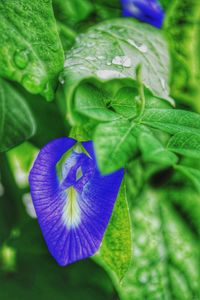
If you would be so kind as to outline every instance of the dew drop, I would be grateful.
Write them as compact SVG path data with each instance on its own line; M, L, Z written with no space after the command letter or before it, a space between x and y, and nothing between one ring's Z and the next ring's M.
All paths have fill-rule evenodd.
M121 73L117 71L113 70L98 70L96 73L96 75L102 79L106 79L119 78L125 78L125 76Z
M129 44L130 44L139 50L140 52L145 53L148 51L148 47L146 45L139 42L136 42L130 39L128 39Z
M17 67L21 69L27 68L26 67L29 61L29 51L27 50L22 50L20 51L16 51L14 55L14 62Z
M92 56L88 56L84 59L91 61L95 61L96 59L97 58Z
M163 90L167 89L166 88L166 84L164 79L162 78L160 78L161 85Z
M95 46L95 42L91 42L93 41L89 42L88 41L87 45L90 49L91 47Z
M98 55L98 59L102 60L106 58L105 57L100 55L99 57Z
M126 67L131 67L132 63L131 64L131 59L129 57L125 56L117 56L113 58L112 63L112 64L117 65L123 66Z

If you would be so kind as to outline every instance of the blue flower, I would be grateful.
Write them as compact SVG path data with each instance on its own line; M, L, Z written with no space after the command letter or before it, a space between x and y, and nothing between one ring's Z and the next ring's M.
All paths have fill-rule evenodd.
M163 23L164 16L164 12L162 8L157 0L122 0L123 16L128 17L132 17L136 18L141 21L148 23L158 28L161 28Z
M124 172L123 170L104 176L99 172L96 161L92 141L79 144L73 139L64 137L54 140L45 146L40 152L36 160L30 173L29 180L33 202L41 229L49 250L58 263L63 266L81 259L91 256L97 252L99 248L113 210Z

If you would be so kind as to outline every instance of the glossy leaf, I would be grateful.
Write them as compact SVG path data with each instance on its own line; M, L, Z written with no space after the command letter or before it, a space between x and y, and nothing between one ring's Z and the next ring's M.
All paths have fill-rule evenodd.
M158 139L156 139L153 135L149 134L142 132L139 137L139 142L142 153L142 158L147 162L151 162L158 163L162 165L172 165L176 164L178 159L175 154L174 154L166 149L165 148Z
M1 67L0 71L0 75L7 78L18 82L24 86L30 93L37 94L39 93L43 95L49 100L53 99L54 90L56 86L58 74L62 70L64 57L60 40L58 34L52 8L52 4L50 0L42 1L38 7L38 2L27 0L22 0L18 1L12 0L0 2L0 13L1 17L0 22L0 34L1 38L0 43L0 63Z
M175 109L149 109L144 112L142 119L143 123L154 128L156 128L169 133L171 134L175 134L179 132L187 132L193 134L200 134L200 116L199 114L187 111Z
M121 121L116 121L99 124L96 129L94 138L94 142L97 159L98 164L101 171L104 174L112 172L123 167L126 163L130 156L134 154L137 147L136 137L133 134L133 128L136 126L125 120L119 120Z
M87 84L85 85L81 85L77 90L75 94L75 110L79 112L81 114L91 118L98 121L111 121L116 120L120 118L120 115L117 114L110 110L106 107L106 99L109 97L99 89L98 89L91 85Z
M173 136L169 141L168 145L168 149L174 152L188 157L200 159L200 135L196 135L188 133L182 133L180 132Z
M66 55L64 76L66 86L78 84L83 79L94 77L104 82L112 79L127 78L136 80L136 69L138 64L142 64L142 77L144 85L148 87L155 95L165 99L170 100L169 96L168 83L169 61L166 43L164 38L161 33L152 27L127 19L117 19L105 22L89 29L86 33L79 36L75 45Z

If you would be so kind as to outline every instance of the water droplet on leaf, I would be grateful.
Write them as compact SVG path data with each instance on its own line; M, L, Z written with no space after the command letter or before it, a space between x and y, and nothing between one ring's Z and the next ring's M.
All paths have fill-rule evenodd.
M162 78L160 79L161 85L164 91L166 88L166 84L164 79Z
M128 39L129 44L130 44L139 50L140 52L145 53L148 51L148 47L146 45L139 42L134 41L130 39Z
M27 65L29 61L29 51L27 50L23 50L19 51L17 50L14 55L14 62L17 67L21 69L24 69Z
M113 64L122 66L127 67L131 67L132 63L131 64L131 59L129 57L125 56L117 56L113 58L112 63Z
M95 42L88 42L87 45L89 48L94 46L95 44Z
M113 70L98 70L96 73L96 75L102 79L106 79L119 78L125 78L125 75L117 71Z

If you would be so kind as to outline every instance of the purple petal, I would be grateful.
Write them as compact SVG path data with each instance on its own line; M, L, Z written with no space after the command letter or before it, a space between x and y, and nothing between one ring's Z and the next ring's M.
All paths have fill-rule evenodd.
M164 12L162 8L157 0L121 0L122 4L123 12L123 16L128 17L133 17L139 20L150 24L158 28L161 28L163 23L164 17Z
M58 263L63 266L73 262L93 255L99 248L113 209L122 180L124 172L120 170L112 174L106 176L102 176L97 167L93 146L91 142L82 143L87 153L80 153L75 146L69 155L63 159L65 152L75 145L76 141L68 138L62 138L53 141L43 148L40 152L31 171L29 179L33 201L40 225L49 250ZM62 157L61 176L60 178L57 173L57 164Z

